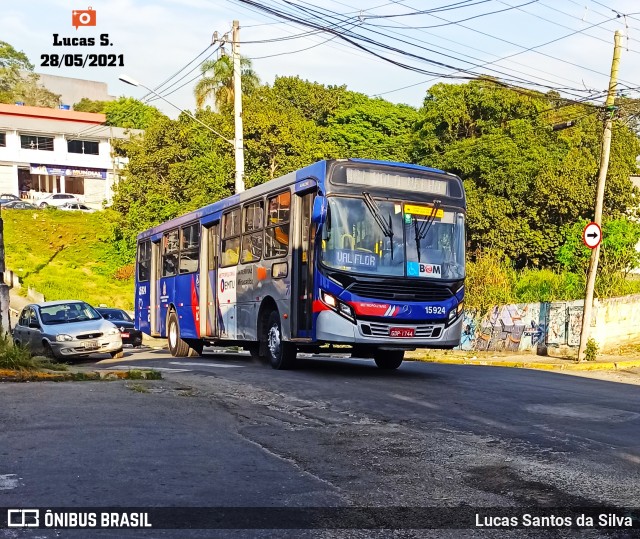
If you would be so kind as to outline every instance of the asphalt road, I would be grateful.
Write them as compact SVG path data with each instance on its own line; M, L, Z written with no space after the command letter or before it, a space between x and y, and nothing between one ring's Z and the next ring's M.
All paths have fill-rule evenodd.
M0 394L0 506L11 507L167 506L180 507L308 507L347 506L458 507L462 518L468 508L517 507L523 511L539 507L640 507L640 393L637 386L532 370L406 362L398 371L379 371L371 361L314 357L304 360L299 371L276 371L241 354L206 353L202 358L174 359L164 351L129 351L120 362L85 362L84 366L102 368L159 368L163 373L163 381L2 384ZM206 530L94 531L91 537L193 537L318 536L337 537L508 537L638 537L638 531L593 530L580 532L561 528L510 531L486 530L361 531L315 530L307 532ZM0 537L86 537L77 530L32 530L5 530Z

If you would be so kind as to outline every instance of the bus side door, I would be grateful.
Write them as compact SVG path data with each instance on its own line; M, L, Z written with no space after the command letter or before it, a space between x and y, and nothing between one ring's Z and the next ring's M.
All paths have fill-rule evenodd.
M218 249L219 241L219 222L215 222L211 227L203 227L202 232L200 257L199 292L199 317L200 329L199 333L201 337L218 337L218 308L216 296L217 288Z
M311 338L312 318L313 272L313 236L311 232L311 217L315 192L300 193L295 197L296 205L294 216L294 246L292 254L293 269L292 274L292 306L291 311L293 316L292 327L292 336L298 338Z

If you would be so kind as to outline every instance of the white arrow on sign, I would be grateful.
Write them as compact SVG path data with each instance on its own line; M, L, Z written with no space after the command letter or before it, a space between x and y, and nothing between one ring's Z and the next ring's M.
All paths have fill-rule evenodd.
M584 244L588 247L592 249L596 248L600 243L602 239L602 232L600 227L596 222L591 222L585 226L582 237Z

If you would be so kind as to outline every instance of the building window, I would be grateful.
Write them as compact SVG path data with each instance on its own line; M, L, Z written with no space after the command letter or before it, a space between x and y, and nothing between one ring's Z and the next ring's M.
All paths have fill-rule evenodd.
M47 151L54 151L53 142L54 141L53 137L46 137L30 135L21 135L21 148L26 149L42 150Z
M79 140L68 140L68 153L84 154L95 155L99 155L99 143L95 141Z
M0 147L6 147L6 133L2 132L0 132Z

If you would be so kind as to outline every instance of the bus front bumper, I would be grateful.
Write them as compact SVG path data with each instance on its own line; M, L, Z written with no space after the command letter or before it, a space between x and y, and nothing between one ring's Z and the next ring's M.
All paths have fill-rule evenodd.
M462 315L446 328L444 322L439 323L415 324L361 321L354 323L333 311L326 310L319 313L316 324L316 339L330 343L337 343L367 345L395 345L399 348L429 347L438 348L443 348L459 346L463 320ZM416 331L414 337L393 337L389 336L391 328L412 328Z

